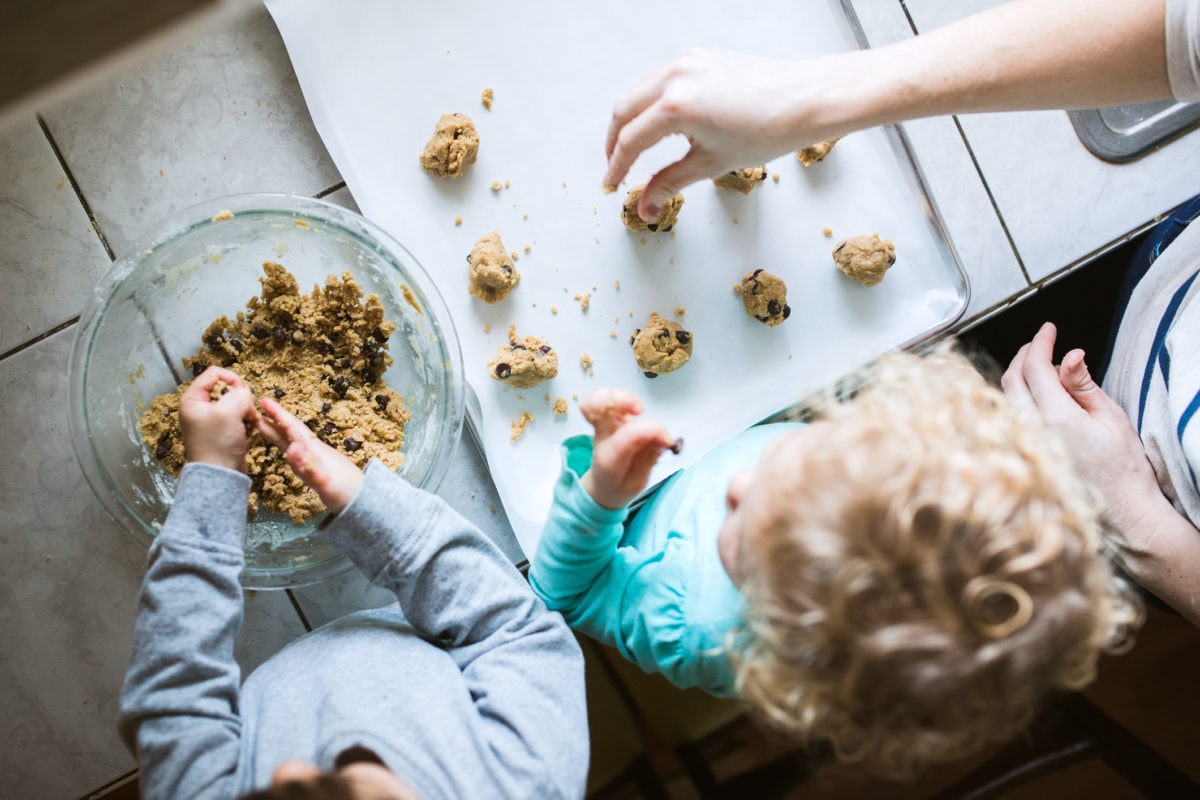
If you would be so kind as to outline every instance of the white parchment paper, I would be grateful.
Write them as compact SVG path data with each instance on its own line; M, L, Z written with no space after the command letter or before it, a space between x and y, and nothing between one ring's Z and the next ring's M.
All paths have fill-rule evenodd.
M845 137L825 161L806 169L790 154L768 165L771 178L748 196L716 189L709 181L690 187L674 234L633 234L620 223L619 208L628 185L610 196L601 191L604 139L613 105L643 74L691 46L733 49L787 59L855 48L848 22L834 3L700 1L678 6L650 6L625 0L580 4L533 0L510 3L380 0L267 0L283 37L316 126L363 213L399 238L433 276L451 311L463 350L466 378L479 403L471 416L509 519L526 554L532 558L560 466L557 447L566 436L590 430L577 410L577 400L603 385L630 389L687 444L681 456L666 455L652 479L659 480L729 437L884 351L921 338L953 321L966 305L967 286L893 131L869 130ZM507 339L508 326L547 338L560 355L559 377L532 389L515 391L490 378L487 363ZM417 158L441 113L462 112L474 119L482 142L478 161L461 180L441 180L422 172ZM676 373L647 380L635 364L628 338L653 312L679 320L694 336L693 359ZM502 302L489 307L467 295L467 254L477 238L493 229L519 257L520 286ZM838 238L874 231L896 243L897 263L877 287L860 287L835 269L830 253ZM758 267L784 278L793 315L782 325L771 329L746 316L733 284ZM642 155L631 173L631 186L683 153L686 144L675 136ZM510 442L511 424L527 410L535 416L520 440ZM551 403L560 396L569 400L570 414L555 416ZM480 104L484 88L495 90L491 111ZM584 352L594 361L589 371L579 365ZM590 295L586 312L574 295Z

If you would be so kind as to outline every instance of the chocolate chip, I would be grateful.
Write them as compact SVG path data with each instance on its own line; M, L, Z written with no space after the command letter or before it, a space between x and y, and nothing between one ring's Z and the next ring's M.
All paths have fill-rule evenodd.
M677 340L681 345L686 345L690 342L691 336L690 332L683 330L678 330L675 334Z
M460 138L461 132L459 129L455 129L452 139L456 139Z
M364 384L374 384L377 378L376 374L371 369L365 369L360 373Z
M668 449L673 453L677 455L681 453L684 444L684 440L681 436L673 442Z
M219 349L223 343L224 337L219 333L213 333L203 337L203 342L212 349Z
M469 253L466 257L466 260L470 265L471 261L471 256Z
M273 392L276 399L282 399L286 395L286 391L281 388L277 386L273 388Z
M345 377L339 375L331 382L331 386L335 393L344 398L349 386Z
M758 321L766 323L770 318L767 316L763 316L755 315L755 317Z
M334 348L332 345L326 342L321 341L316 344L317 352L323 355L328 355L333 354Z
M552 348L548 345L544 345L538 348L538 353L544 355L551 352Z
M285 341L288 337L287 332L280 326L274 326L271 331L271 337L277 341Z
M844 249L846 245L846 241L842 241L844 242L839 243L837 247L835 248L834 253L840 253Z
M510 350L528 350L523 344L514 341L510 342L508 346Z
M673 226L674 225L670 225L663 229L663 233L668 233L672 230Z
M502 271L507 275L511 275L513 270L509 265L505 264L501 266Z
M736 170L732 170L728 172L728 175L735 176L739 175L737 170Z
M894 254L889 256L888 261L888 265L890 266L895 264L896 258Z
M659 227L657 223L647 223L647 227L649 231L653 232L657 232L658 228Z
M351 438L346 438L343 442L344 449L348 452L354 452L362 448L362 443L359 442Z
M382 365L385 359L384 353L377 351L370 356L369 361L371 365L377 367Z
M204 372L208 365L202 362L198 361L194 361L192 365L192 372L194 377L198 377Z
M760 268L758 268L752 272L750 277L753 278L764 272L764 269Z
M389 404L390 400L388 396L382 394L378 394L373 398L381 410L386 410Z
M768 315L773 317L779 315L782 310L781 306L777 300L772 299L768 301L767 307Z
M651 371L645 371L644 374L647 378L656 378L658 374Z
M322 431L324 435L329 436L333 435L337 431L337 427L334 423L330 422L326 422L323 427Z
M241 339L233 338L229 340L229 344L233 349L236 353L241 354L244 350L244 343Z
M322 402L321 409L321 414L327 414L331 409L331 404L328 402Z
M168 440L166 435L158 440L155 450L155 456L157 460L163 460L169 456L172 449L170 442Z
M659 329L657 335L659 338L668 339L670 338L671 334L670 330L664 327L664 328Z
M251 334L257 339L261 340L267 338L270 334L267 328L261 325L254 325L251 330Z
M790 305L784 304L782 315L785 320L790 317L791 311Z
M351 365L350 360L346 358L342 358L336 362L336 366L340 369L349 369Z
M372 336L380 343L388 341L389 335L384 333L381 327L377 327L372 331Z
M759 176L758 180L761 181L765 181L765 180L767 176L765 171Z
M510 365L506 363L498 363L495 368L495 375L502 380L508 377L512 374L512 369Z

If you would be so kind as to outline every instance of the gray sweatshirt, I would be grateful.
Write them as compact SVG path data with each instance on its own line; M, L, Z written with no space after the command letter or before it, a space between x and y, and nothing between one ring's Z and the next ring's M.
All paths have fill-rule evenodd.
M141 591L132 662L121 693L118 732L139 763L144 798L231 798L268 785L273 768L286 759L302 759L328 770L339 753L354 744L370 748L424 800L440 798L577 798L583 795L589 760L582 656L561 616L547 610L500 551L480 532L436 496L414 488L373 461L353 502L328 525L325 535L375 583L396 593L397 604L344 617L296 640L254 671L241 688L232 646L242 620L242 541L249 479L237 472L198 463L185 466L168 520L149 550L149 568Z

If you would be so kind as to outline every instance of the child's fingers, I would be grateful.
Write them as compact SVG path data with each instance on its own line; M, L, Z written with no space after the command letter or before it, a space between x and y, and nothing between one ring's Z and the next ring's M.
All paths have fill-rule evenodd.
M259 424L259 428L263 435L283 450L288 443L304 439L315 438L315 434L297 418L280 405L274 398L264 395L259 401L262 408L264 417L270 424L266 425Z
M239 419L253 423L258 419L258 415L253 395L248 387L244 385L231 389L220 397L217 402L218 407L228 410L232 413L237 414Z
M598 455L606 459L617 470L626 470L639 459L649 458L651 467L663 450L671 448L674 444L665 427L659 423L649 420L637 420L623 426L612 434L604 443Z
M636 396L624 390L613 388L601 388L590 393L580 404L580 410L587 421L594 427L597 438L605 438L610 435L623 424L628 416L641 414L643 410L643 406Z

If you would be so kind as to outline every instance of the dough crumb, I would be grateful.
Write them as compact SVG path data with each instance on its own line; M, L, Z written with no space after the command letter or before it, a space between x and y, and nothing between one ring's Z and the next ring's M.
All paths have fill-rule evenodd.
M498 192L503 188L503 186L500 181L493 181L490 186L493 191Z
M478 154L479 142L478 134L470 118L464 114L442 114L436 126L433 137L429 140L420 156L420 164L425 171L442 178L457 178L462 176L468 166L475 163Z
M210 220L214 222L222 221L232 219L233 215L232 211L228 209L224 209L215 214Z
M553 314L557 314L558 310L556 306L552 305L550 309L552 313Z
M511 423L511 427L510 442L516 442L524 434L528 426L535 418L532 413L527 410L522 413L521 417Z
M778 173L773 173L772 175L772 179L774 183L778 184L780 180L780 174Z
M494 90L490 87L484 89L481 94L481 102L484 108L488 110L492 109L494 97Z
M833 148L838 139L827 140L798 150L796 156L806 168L824 159Z
M675 309L675 316L684 316L686 313L686 308L681 306Z
M590 293L576 293L574 296L574 300L578 301L583 312L586 313L590 306Z
M825 226L822 230L823 235L827 238L831 237L833 233L832 227Z
M553 405L553 413L556 415L566 415L568 412L568 404L566 398L562 396L555 398Z
M460 216L456 216L454 223L457 226L461 226L463 221L462 217Z
M592 368L594 362L588 353L584 352L579 356L579 362L581 367L586 370Z
M621 286L620 285L620 280L618 279L619 280L614 280L614 288L618 290L620 290Z

